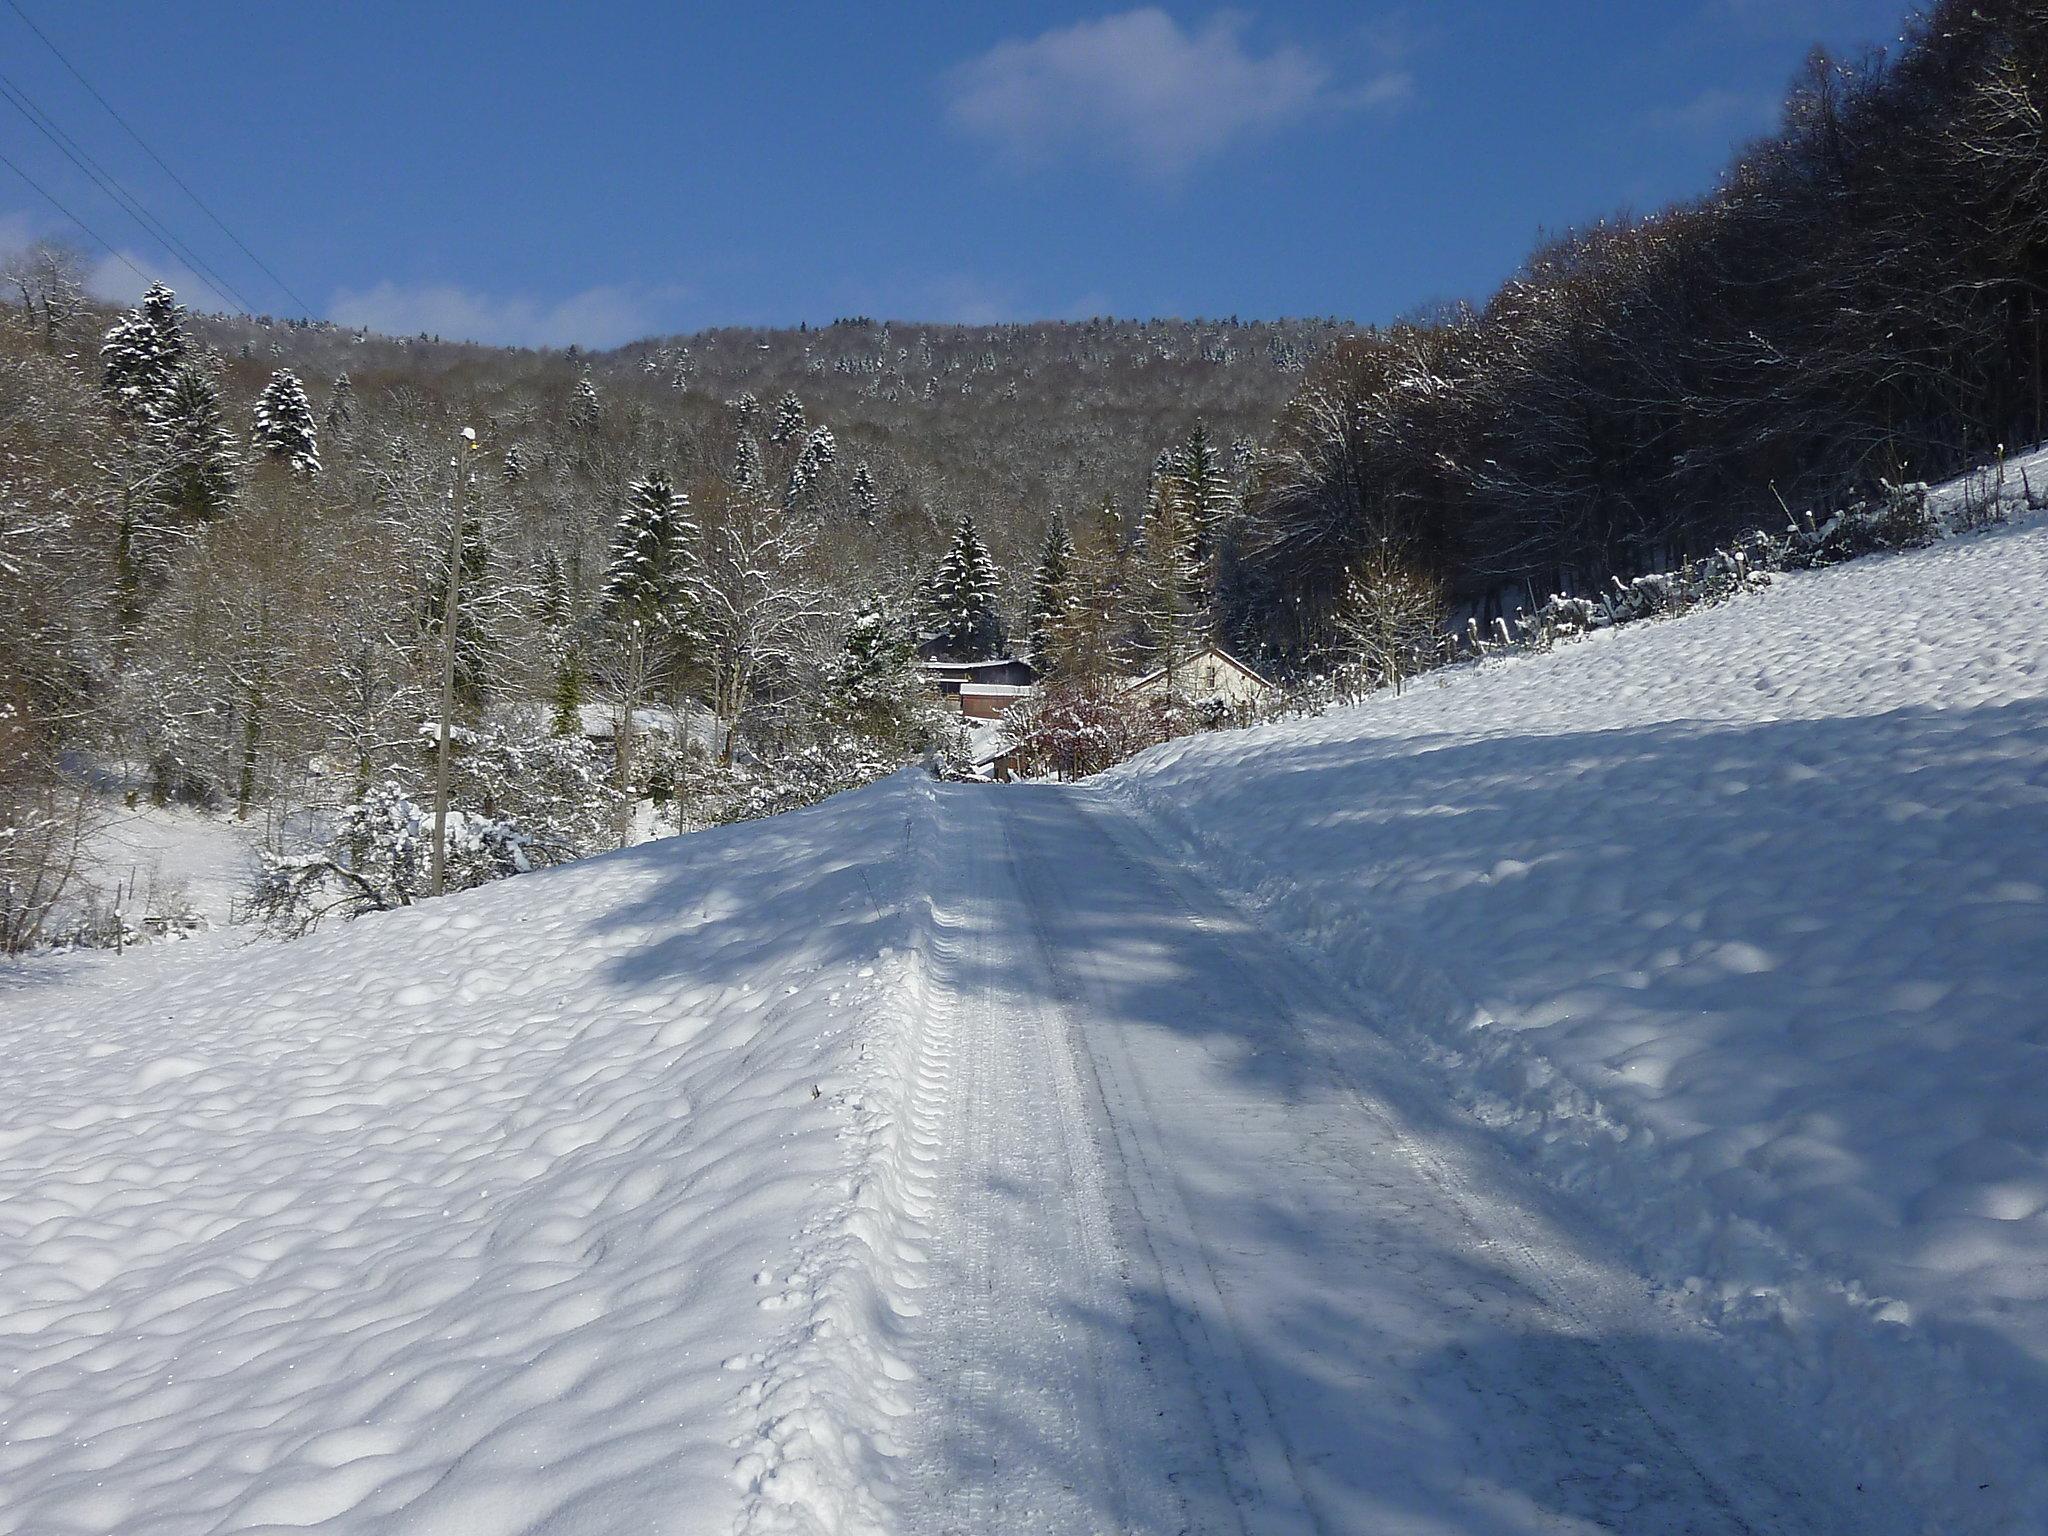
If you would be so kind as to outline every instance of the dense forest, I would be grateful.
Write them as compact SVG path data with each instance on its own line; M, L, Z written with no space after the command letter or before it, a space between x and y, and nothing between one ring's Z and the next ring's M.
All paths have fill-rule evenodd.
M1286 411L1229 554L1223 621L1243 645L1307 663L1330 646L1348 571L1385 552L1448 583L1453 596L1482 605L1588 586L1694 557L1742 531L1880 491L1883 484L1934 478L2044 435L2042 310L2048 276L2048 12L2037 0L1943 0L1914 23L1897 52L1847 61L1815 54L1790 90L1780 131L1746 147L1709 196L1644 217L1617 220L1546 242L1490 301L1434 324L1396 326L1347 339Z
M1546 241L1491 300L1412 323L1112 321L947 328L847 317L813 329L711 331L583 355L363 334L320 322L190 314L160 285L130 312L88 302L75 255L45 246L10 258L0 324L0 948L46 939L98 802L111 792L213 806L272 828L272 898L286 917L411 899L420 878L421 807L444 732L455 762L447 852L467 881L625 841L650 802L679 827L781 808L949 744L914 675L915 656L1026 653L1061 685L1083 690L1216 637L1290 680L1360 664L1396 683L1426 634L1702 557L1742 533L1940 475L2044 435L2042 304L2048 255L2048 7L2022 0L1943 0L1891 56L1812 60L1790 89L1780 131L1748 146L1708 196ZM641 710L704 723L699 739L640 732Z

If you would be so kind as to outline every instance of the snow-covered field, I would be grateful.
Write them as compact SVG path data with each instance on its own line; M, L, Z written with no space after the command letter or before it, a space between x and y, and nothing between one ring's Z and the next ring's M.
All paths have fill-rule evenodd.
M642 846L279 946L200 943L20 969L0 993L0 1536L101 1534L1165 1531L2043 1533L2048 1513L2048 528L2036 523L1781 582L1721 609L1455 672L1317 721L1170 743L1092 786L938 786L909 773L792 816Z
M904 780L777 822L640 848L353 925L290 947L257 946L194 966L166 968L175 944L86 969L87 986L34 968L0 998L8 1087L0 1108L0 1531L28 1535L326 1529L490 1533L730 1529L742 1494L835 1515L862 1491L860 1434L901 1372L881 1350L893 1318L878 1288L901 1240L909 998L917 816L930 794Z

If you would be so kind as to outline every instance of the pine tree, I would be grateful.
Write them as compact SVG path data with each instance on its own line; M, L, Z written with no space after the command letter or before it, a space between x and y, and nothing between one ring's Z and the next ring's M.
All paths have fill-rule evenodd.
M805 427L804 409L800 400L793 390L784 394L777 403L776 421L769 435L771 441L778 444L790 441L803 432Z
M595 429L601 420L603 409L590 369L585 366L573 391L570 412L572 422L586 431Z
M503 460L503 476L508 483L515 484L523 480L529 472L525 455L519 444L514 444L507 448Z
M1199 648L1208 628L1208 602L1197 542L1197 526L1186 481L1179 474L1168 474L1154 482L1141 537L1140 614L1146 640L1154 665L1165 668L1170 686L1177 682L1176 671L1181 662Z
M743 434L752 431L760 416L760 401L751 391L742 393L728 404L733 413L736 432Z
M1190 526L1190 536L1196 557L1206 566L1212 558L1237 504L1229 473L1220 454L1211 443L1205 425L1198 419L1175 459L1173 470L1181 482L1181 494Z
M330 438L346 440L352 431L356 418L356 398L352 381L345 371L335 378L324 420Z
M160 281L152 283L144 293L135 314L142 318L157 332L167 364L174 367L184 360L187 348L184 327L185 310L176 301L174 292Z
M225 424L219 391L210 376L187 364L176 372L157 410L151 433L165 471L164 502L178 522L188 525L209 521L220 514L236 489L235 444Z
M836 461L837 453L836 439L828 427L821 425L810 433L791 468L784 505L792 508L812 492L821 476Z
M881 501L870 468L865 460L856 465L851 487L855 510L864 521L873 522L881 512Z
M612 560L603 581L599 602L609 617L651 628L676 629L682 627L692 560L691 542L697 532L686 511L687 499L663 472L655 471L631 486L614 535Z
M1075 547L1063 521L1056 512L1050 523L1034 577L1028 617L1028 643L1030 660L1042 671L1054 670L1057 645L1056 634L1072 601L1072 569Z
M742 490L755 491L761 488L764 477L760 447L751 433L742 431L735 440L732 479L734 486Z
M970 516L960 517L954 539L932 577L926 600L926 625L931 639L940 653L955 660L981 660L997 656L1004 642L1004 629L997 606L998 571Z
M582 733L581 710L584 699L584 682L580 648L572 644L564 648L556 666L552 697L551 734L558 737L576 737Z
M139 310L124 313L107 332L101 345L102 388L118 414L132 421L147 421L153 416L168 389L175 370L175 358L161 331Z
M321 470L312 410L303 385L291 371L281 369L274 372L259 398L255 411L254 434L257 449L266 456L284 463L293 473L312 478Z

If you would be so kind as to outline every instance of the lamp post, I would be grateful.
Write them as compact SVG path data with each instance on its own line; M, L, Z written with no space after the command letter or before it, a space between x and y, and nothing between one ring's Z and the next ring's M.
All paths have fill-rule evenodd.
M450 500L450 536L443 610L444 649L440 698L431 871L431 893L438 898L445 891L446 838L456 657L459 583L463 550L462 495L467 476L467 454L476 448L476 433L472 427L463 427L455 467L455 477Z

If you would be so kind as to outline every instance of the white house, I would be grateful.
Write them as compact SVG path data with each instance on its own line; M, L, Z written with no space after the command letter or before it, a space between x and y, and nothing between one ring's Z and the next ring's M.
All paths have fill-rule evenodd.
M1212 641L1197 652L1179 661L1172 670L1171 680L1164 666L1137 678L1120 690L1120 695L1164 694L1171 689L1199 701L1217 700L1233 712L1251 709L1277 693L1277 685Z

